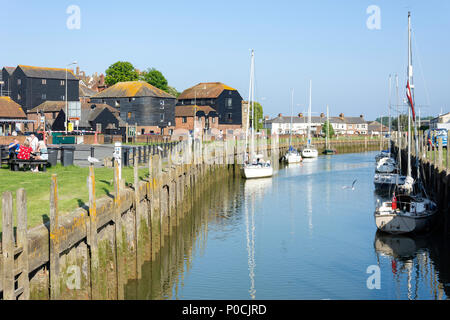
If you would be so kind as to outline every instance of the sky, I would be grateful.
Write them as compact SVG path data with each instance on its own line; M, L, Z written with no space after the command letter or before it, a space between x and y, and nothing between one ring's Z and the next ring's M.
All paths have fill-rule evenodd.
M200 82L222 82L237 89L244 99L248 99L250 70L250 49L255 51L256 98L263 106L265 116L291 115L291 89L294 89L294 113L307 112L309 100L309 81L312 80L312 114L316 115L326 111L327 104L331 115L364 116L368 121L389 113L389 75L399 74L400 101L405 97L407 61L407 13L411 10L413 35L413 59L416 105L421 107L421 116L432 116L450 111L449 86L450 76L450 0L415 1L411 0L382 1L348 0L284 1L247 0L209 1L198 0L144 1L95 1L73 0L46 1L0 0L0 66L15 66L19 64L63 68L74 60L87 74L102 73L112 64L118 61L128 61L141 70L153 67L161 71L171 85L180 92ZM79 19L74 19L73 11L66 12L72 4L79 8ZM79 21L79 28L68 28L67 21ZM379 16L367 10L369 6L378 6ZM396 95L393 83L391 100L396 110Z

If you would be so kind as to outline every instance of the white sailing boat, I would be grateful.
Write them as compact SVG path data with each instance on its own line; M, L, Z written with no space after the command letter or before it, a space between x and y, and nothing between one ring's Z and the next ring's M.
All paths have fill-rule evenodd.
M302 157L298 150L292 146L292 142L293 120L293 101L294 89L292 89L291 108L291 114L290 131L289 144L289 148L284 157L284 160L289 164L302 162Z
M254 97L254 50L252 50L251 55L251 64L249 97L248 102L248 106L247 129L246 135L245 150L247 150L248 140L248 131L251 130L250 144L250 148L248 158L244 164L243 169L243 177L247 179L270 177L273 175L273 168L271 164L270 160L265 161L263 154L256 154L254 150L255 130L255 126L256 122L255 118ZM252 125L250 129L250 108L253 112L252 119Z
M396 186L404 185L406 177L401 174L400 166L401 160L400 152L398 155L398 162L393 158L391 158L391 147L389 144L389 148L385 157L381 157L378 161L376 167L376 172L374 177L374 181L375 187L377 191L389 191L389 193L395 190ZM397 110L398 114L399 97L398 92L398 77L396 74L396 83L397 105ZM391 121L389 120L389 136L391 131ZM391 88L391 76L389 79L389 88ZM389 98L389 110L391 109L391 103ZM389 97L391 96L391 92L389 92ZM389 111L389 118L391 117Z
M312 81L310 81L310 86L309 107L308 121L307 136L307 145L302 150L302 154L303 158L317 158L318 156L318 152L316 148L311 144L311 114L312 94Z
M421 181L418 161L416 159L417 177L415 184L411 174L411 136L409 133L408 138L408 158L407 175L405 183L401 192L406 192L393 196L392 200L381 203L378 201L374 216L377 228L382 231L393 234L399 234L424 231L431 228L435 216L437 211L437 206L427 195ZM415 123L414 102L414 89L412 73L411 54L411 20L410 13L408 13L408 71L407 96L409 104L408 113L410 120L412 111L414 130L416 153L418 148L417 132ZM408 122L408 130L410 133L410 122Z

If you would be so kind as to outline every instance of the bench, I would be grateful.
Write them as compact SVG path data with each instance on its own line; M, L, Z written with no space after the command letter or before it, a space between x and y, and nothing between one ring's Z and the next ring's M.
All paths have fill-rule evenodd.
M31 160L13 159L9 159L8 163L10 167L11 171L19 171L19 169L23 168L27 168L31 169L31 167L38 166L39 170L45 172L48 164L48 160L37 160L29 159Z

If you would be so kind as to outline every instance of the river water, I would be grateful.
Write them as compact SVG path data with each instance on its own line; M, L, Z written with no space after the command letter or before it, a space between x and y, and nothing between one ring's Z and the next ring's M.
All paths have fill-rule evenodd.
M232 180L217 184L201 197L156 261L145 264L142 279L127 286L126 298L151 299L353 299L445 299L450 296L450 242L438 232L422 236L389 236L378 233L374 221L373 214L378 196L374 193L373 178L375 152L324 156L310 162L282 167L273 178L254 180ZM356 180L354 189L345 187L350 186Z

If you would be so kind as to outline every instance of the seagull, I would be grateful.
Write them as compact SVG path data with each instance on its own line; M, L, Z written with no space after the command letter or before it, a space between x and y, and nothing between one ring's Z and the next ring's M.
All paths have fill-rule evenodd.
M99 163L101 161L97 159L90 156L89 156L87 160L90 164L92 164Z
M342 189L348 189L355 190L355 185L357 181L358 180L354 180L351 187L349 186L343 186Z

